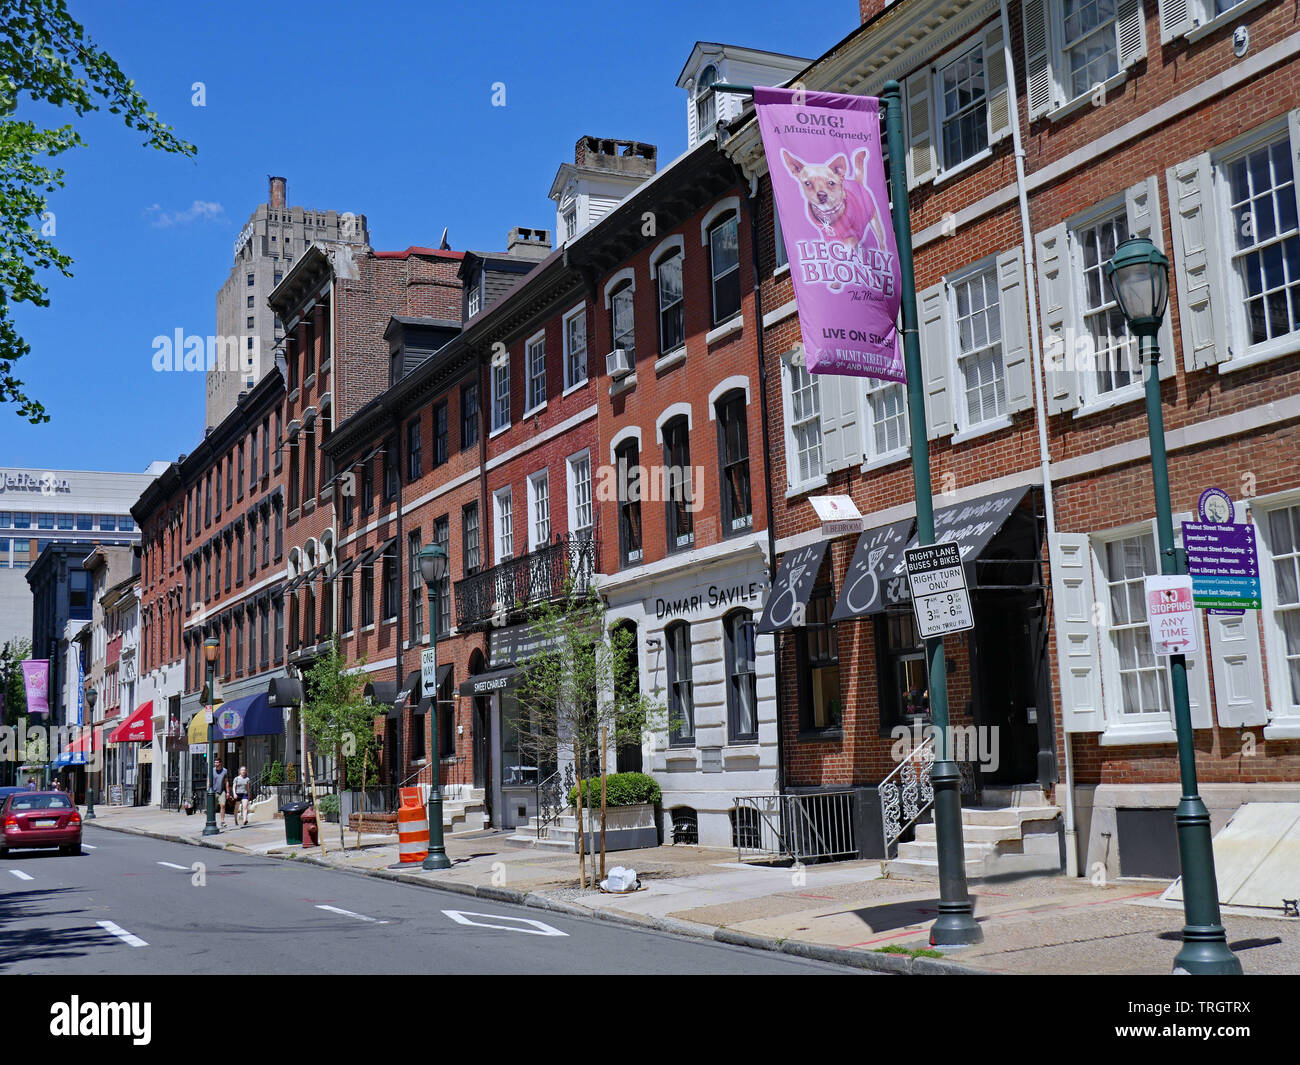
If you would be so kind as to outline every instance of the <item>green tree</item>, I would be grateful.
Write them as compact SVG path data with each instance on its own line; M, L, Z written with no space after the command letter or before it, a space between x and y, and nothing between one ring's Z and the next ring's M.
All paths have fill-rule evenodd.
M566 753L572 761L580 795L588 795L587 810L599 807L602 739L607 751L632 743L641 744L645 730L661 727L667 709L642 694L626 679L636 671L636 649L632 635L625 628L609 626L606 607L593 582L570 583L556 600L538 603L530 612L531 631L540 649L521 662L515 692L519 717L516 724L520 750L533 758L541 776L553 771ZM579 846L580 883L587 887L585 855ZM586 777L594 781L590 788L580 788Z
M31 641L25 637L5 642L0 652L0 682L3 686L3 713L0 717L0 724L16 728L25 723L27 718L25 685L20 663L31 655ZM0 769L0 783L7 785L15 784L16 762L6 762Z
M15 117L20 99L71 109L78 117L105 107L121 117L126 126L144 134L144 145L166 153L195 156L197 149L161 122L111 56L99 49L70 15L63 0L0 0L0 403L16 404L17 413L34 424L50 420L42 404L29 395L15 373L15 362L31 351L13 322L11 304L50 305L46 288L37 281L37 270L52 268L71 277L72 257L60 252L51 239L53 227L48 225L46 194L64 187L64 170L48 165L49 160L85 143L70 123L50 129Z

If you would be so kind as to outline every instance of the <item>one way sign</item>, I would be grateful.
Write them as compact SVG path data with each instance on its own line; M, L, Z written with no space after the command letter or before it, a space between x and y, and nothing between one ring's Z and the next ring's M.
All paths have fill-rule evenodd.
M1145 588L1149 629L1154 653L1158 655L1193 654L1199 650L1198 627L1194 605L1192 580L1189 576L1162 575L1146 577Z

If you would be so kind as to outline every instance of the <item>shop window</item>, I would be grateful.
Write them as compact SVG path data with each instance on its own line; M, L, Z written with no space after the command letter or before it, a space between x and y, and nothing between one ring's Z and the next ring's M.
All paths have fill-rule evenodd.
M798 638L797 649L801 731L839 730L842 726L842 701L840 685L836 624L829 619L834 607L834 595L830 583L824 583L814 587L808 600L805 625Z
M928 678L925 648L918 632L913 611L880 615L876 620L877 656L881 700L880 713L882 726L911 725L916 722L927 723L929 719Z

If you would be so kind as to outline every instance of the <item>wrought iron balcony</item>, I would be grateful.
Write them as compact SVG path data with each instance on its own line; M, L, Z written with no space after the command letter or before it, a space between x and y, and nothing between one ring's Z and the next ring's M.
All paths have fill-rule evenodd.
M531 604L555 600L565 593L566 587L581 591L587 587L595 567L596 541L589 537L559 539L558 535L555 542L517 558L507 560L488 570L456 582L456 625L460 631L468 631L506 624Z

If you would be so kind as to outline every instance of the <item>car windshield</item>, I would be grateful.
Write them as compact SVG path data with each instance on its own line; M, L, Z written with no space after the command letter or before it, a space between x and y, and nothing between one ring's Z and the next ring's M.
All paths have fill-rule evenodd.
M10 812L29 810L60 809L69 809L72 805L69 799L62 795L31 794L33 795L18 795L10 798L8 808Z

